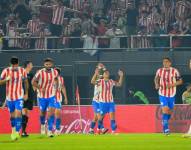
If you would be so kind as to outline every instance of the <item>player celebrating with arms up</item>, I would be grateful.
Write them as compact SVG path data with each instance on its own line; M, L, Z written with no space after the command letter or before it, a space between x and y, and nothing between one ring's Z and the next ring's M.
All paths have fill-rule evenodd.
M8 108L11 115L10 122L11 120L12 131L11 138L12 140L16 140L20 137L19 133L21 128L21 124L22 120L21 113L23 105L23 99L26 100L28 99L28 85L27 74L24 68L19 67L19 59L16 57L12 57L10 62L11 66L12 67L5 68L2 72L0 81L0 85L6 84L6 104ZM24 93L23 87L22 84L24 80L25 96ZM15 131L16 129L16 133Z
M90 134L94 134L94 130L97 120L98 122L99 114L99 110L100 112L99 105L99 89L97 84L99 81L99 80L103 78L103 74L106 69L106 67L101 63L99 63L91 80L91 82L94 86L94 96L92 101L92 105L94 113L94 116L90 126L90 130L89 132ZM98 130L98 134L104 134L109 130L105 128L104 127L103 125L102 127L98 127L102 129L100 130L99 128ZM96 83L95 81L96 79Z
M110 115L110 123L112 131L112 133L116 133L115 132L117 128L117 127L115 119L115 104L113 100L113 96L112 91L114 86L119 87L123 86L122 85L124 73L120 70L118 71L119 79L118 81L114 81L111 79L110 78L110 72L107 70L105 70L103 74L103 79L100 79L98 83L97 83L99 90L99 102L100 116L98 120L98 129L102 129L101 128L103 125L103 119L105 115L105 114L109 113ZM96 84L96 80L94 80L95 85Z
M54 87L55 91L55 96L56 100L55 107L55 112L56 124L56 128L55 135L58 135L56 136L60 135L61 131L60 130L61 120L61 116L62 100L62 92L64 96L64 103L67 104L68 104L68 100L67 96L66 89L64 82L64 78L61 75L61 70L60 68L56 68L56 69L58 73L58 78L55 79Z
M162 108L162 113L163 113L162 117L163 131L165 135L169 135L169 125L168 125L174 106L176 92L176 88L177 86L182 84L183 82L179 73L177 69L172 67L171 68L172 63L170 59L171 58L165 57L167 58L163 58L163 68L159 68L156 73L155 79L154 80L156 89L159 90L159 97Z
M46 58L44 61L44 68L38 71L34 77L32 81L32 85L33 85L36 90L37 88L38 93L38 97L40 110L40 116L41 130L41 134L45 134L46 133L45 124L46 111L48 111L48 135L49 137L53 137L52 128L53 130L54 118L55 99L55 95L53 87L55 80L58 76L58 74L57 70L52 68L53 66L53 60L50 58Z

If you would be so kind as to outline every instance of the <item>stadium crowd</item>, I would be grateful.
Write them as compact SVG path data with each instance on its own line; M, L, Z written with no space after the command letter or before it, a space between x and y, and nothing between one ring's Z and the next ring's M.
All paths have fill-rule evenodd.
M89 51L83 50L93 55L97 52L96 48L112 48L116 49L121 48L141 48L164 47L169 47L169 37L156 37L162 35L186 35L191 34L191 2L188 0L0 0L0 49L36 49L75 48L96 49ZM191 37L173 37L171 46L174 48L183 46L184 47L191 47ZM133 40L124 36L131 36L136 35Z

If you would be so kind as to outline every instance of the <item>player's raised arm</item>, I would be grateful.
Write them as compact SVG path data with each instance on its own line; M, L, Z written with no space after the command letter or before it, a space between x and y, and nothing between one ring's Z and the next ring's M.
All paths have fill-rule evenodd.
M91 84L95 85L96 83L96 81L98 77L99 73L99 69L97 67L95 71L95 72L91 80Z
M118 87L121 87L122 86L124 74L122 70L120 70L118 71L119 79L116 83L117 88Z

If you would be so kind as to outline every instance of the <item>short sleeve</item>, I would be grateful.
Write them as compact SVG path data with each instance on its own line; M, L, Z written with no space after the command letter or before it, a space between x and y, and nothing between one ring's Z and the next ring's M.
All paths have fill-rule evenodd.
M39 80L40 79L41 71L40 69L36 74L35 73L34 79Z
M160 75L161 69L158 69L156 73L156 77L160 77Z
M176 68L175 73L175 77L178 81L179 80L181 79L181 76L178 70Z
M4 69L1 74L1 80L5 80L5 79L7 75L7 69Z

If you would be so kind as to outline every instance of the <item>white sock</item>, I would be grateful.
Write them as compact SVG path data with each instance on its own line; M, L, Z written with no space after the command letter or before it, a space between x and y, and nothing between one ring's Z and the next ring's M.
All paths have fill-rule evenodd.
M190 134L191 134L191 124L187 133Z

